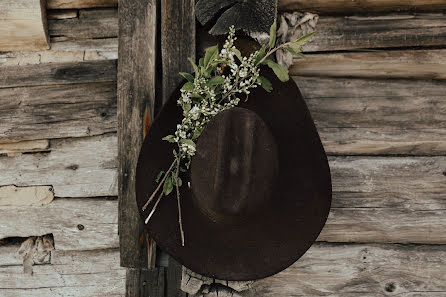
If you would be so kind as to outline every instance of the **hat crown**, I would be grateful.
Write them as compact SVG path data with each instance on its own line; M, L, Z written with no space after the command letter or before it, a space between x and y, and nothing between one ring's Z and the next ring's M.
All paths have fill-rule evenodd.
M207 125L203 131L197 143L197 154L192 158L191 181L194 202L202 212L215 222L237 223L259 212L271 196L278 171L278 159L276 142L265 122L254 112L245 108L235 107L222 112L215 116Z

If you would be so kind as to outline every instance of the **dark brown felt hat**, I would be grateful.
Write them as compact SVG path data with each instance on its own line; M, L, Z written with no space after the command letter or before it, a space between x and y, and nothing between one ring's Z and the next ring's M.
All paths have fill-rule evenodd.
M317 238L327 219L331 202L331 179L327 158L311 116L296 84L291 80L285 83L280 82L269 69L262 68L262 74L273 83L273 91L269 93L259 87L252 91L247 102L242 103L237 107L221 112L210 121L198 139L196 155L192 159L191 169L182 178L185 184L180 188L183 224L185 235L185 247L181 245L175 192L162 199L150 221L146 226L150 235L160 247L179 262L193 271L209 277L230 280L251 280L266 277L279 272L291 265L303 255ZM157 174L169 167L173 159L172 152L174 144L161 140L164 136L173 134L182 118L182 109L175 103L180 96L179 87L156 118L142 146L136 172L136 198L141 217L144 221L153 207L153 201L144 212L142 207L157 185L155 181ZM186 184L190 180L190 189Z

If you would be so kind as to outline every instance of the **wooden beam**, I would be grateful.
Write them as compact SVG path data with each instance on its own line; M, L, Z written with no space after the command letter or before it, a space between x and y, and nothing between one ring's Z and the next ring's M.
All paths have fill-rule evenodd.
M155 96L155 84L156 62L157 2L153 0L121 0L119 7L119 26L120 30L119 39L118 99L118 143L119 221L120 248L121 254L121 265L130 268L146 268L154 263L155 249L145 230L136 205L135 190L135 171L140 149L147 129L144 123L149 123L153 120Z
M365 14L380 12L420 11L439 11L446 8L446 3L442 0L379 0L369 1L361 0L357 1L345 0L333 0L335 1L323 0L308 1L300 0L279 0L278 5L278 11L298 11L313 12L319 14L342 14L367 13Z
M248 297L260 296L264 297L287 296L345 296L349 297L358 296L388 296L392 295L429 297L434 296L442 296L446 293L445 276L446 270L445 266L446 251L445 246L426 246L362 244L328 244L321 243L313 245L307 253L297 262L287 269L274 276L256 282L253 289L243 292L241 296Z
M12 185L7 186L0 186L0 206L33 206L44 205L48 204L54 200L54 194L52 186L37 186L19 187Z
M345 77L378 78L384 79L391 78L409 79L446 80L446 50L404 50L386 51L344 53L320 54L312 54L306 55L306 59L295 59L293 64L290 68L290 74L296 76L325 77Z
M97 135L116 131L116 82L109 83L43 86L11 88L0 89L0 143L5 143L29 140L69 137L79 137ZM41 76L42 80L52 81L50 77ZM69 82L69 77L65 77L60 80ZM76 69L67 68L68 71L72 71L76 74ZM64 77L62 72L59 76Z
M117 144L116 133L107 135L75 139L64 139L51 141L51 152L28 154L14 157L0 156L0 186L8 185L27 186L45 185L52 186L57 197L84 197L117 196L117 166L116 162L117 152Z
M117 60L105 60L103 61L73 62L69 63L50 63L43 65L27 65L19 67L13 66L0 67L0 88L25 87L51 85L58 85L97 82L116 82L116 78Z
M117 248L119 244L118 240L117 215L118 204L116 200L94 199L79 199L75 198L65 199L60 198L54 200L49 204L42 206L4 206L0 207L0 220L2 227L0 231L0 239L11 237L26 237L53 233L56 250L91 250Z
M372 79L362 79L294 77L307 103L316 124L327 153L336 155L379 154L440 155L446 155L446 143L441 136L446 134L443 117L445 107L444 100L445 81L378 80Z
M1 143L0 146L0 154L5 154L9 155L11 154L15 155L16 154L20 154L26 152L31 152L48 151L49 149L49 141L47 140L37 140L33 141L27 141L12 143Z
M44 296L48 297L69 296L81 296L85 297L102 296L123 296L125 292L125 269L119 268L119 252L117 249L84 251L59 251L56 245L56 250L52 252L51 260L51 264L33 266L34 275L23 274L23 267L16 265L3 266L0 262L0 296L5 297L30 296ZM11 246L7 248L16 250L19 247Z
M46 0L1 0L0 5L2 9L0 13L0 52L9 51L19 51L36 50L49 49L49 42L46 18Z
M47 0L47 8L50 9L63 9L82 8L86 8L107 7L116 7L118 4L118 0Z

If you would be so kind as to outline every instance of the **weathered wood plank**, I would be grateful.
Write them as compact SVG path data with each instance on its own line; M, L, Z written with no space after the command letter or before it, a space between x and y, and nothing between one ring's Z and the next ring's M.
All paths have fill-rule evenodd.
M90 10L79 10L79 18L55 20L49 20L48 25L49 33L51 37L64 37L64 40L89 39L90 38L103 38L118 37L118 24L117 9L92 9Z
M23 268L19 266L0 266L0 295L5 297L34 296L61 297L59 296L82 297L111 296L125 296L125 269L119 267L119 251L115 249L105 250L78 252L80 251L61 251L57 250L52 252L51 264L43 265L37 265L33 267L34 273L32 276L23 273Z
M5 154L9 155L10 154L14 155L19 154L26 152L32 152L45 151L49 150L49 141L47 140L35 140L31 141L27 141L11 143L0 143L0 154Z
M411 11L439 11L446 8L446 3L441 0L385 0L363 1L335 0L334 1L324 0L307 1L301 0L279 0L278 5L278 11L295 11L293 10L313 12L320 14L344 14L363 13L368 14L372 12Z
M47 0L47 8L50 9L60 9L81 8L85 8L106 7L116 7L118 4L118 0Z
M102 136L56 140L51 141L51 152L30 154L14 157L0 156L0 185L32 186L37 185L52 185L56 197L84 197L117 196L117 144L116 133Z
M402 154L425 155L444 155L446 144L443 136L446 132L444 121L446 110L444 90L446 85L445 81L376 80L366 79L320 78L294 77L307 103L329 154Z
M332 208L327 223L319 237L321 241L352 242L402 242L433 243L446 244L446 198L444 194L446 190L446 157L414 157L410 158L372 157L330 157L330 165L332 173L333 197Z
M74 9L65 9L61 10L51 10L47 11L47 18L50 19L64 19L77 18L78 16L78 10Z
M105 60L103 61L75 62L67 63L50 63L42 65L29 65L17 67L15 66L0 67L0 88L41 86L46 85L57 85L96 82L115 82L116 78L117 60Z
M0 12L0 52L5 51L17 51L36 50L49 49L49 42L46 18L46 0L1 0L0 5L2 9Z
M171 94L183 79L178 73L181 72L193 72L192 67L187 59L189 57L195 60L195 20L194 9L195 1L191 0L186 0L179 3L176 1L164 1L161 7L161 46L162 68L162 103L165 103L170 98Z
M372 78L393 78L416 79L429 79L442 80L446 79L446 50L398 50L394 51L379 51L355 53L315 54L306 55L307 59L295 59L293 64L290 68L290 74L297 76L326 77L349 77Z
M0 186L0 206L27 206L44 205L48 204L53 201L54 197L54 193L51 186L39 186L21 187L17 187L13 185L8 186Z
M119 162L118 169L119 175L118 179L119 187L119 226L121 261L122 266L132 268L146 268L155 264L154 257L157 250L145 231L136 206L135 189L135 170L140 148L147 129L145 125L151 122L154 114L156 63L157 2L153 0L121 0L119 7L119 26L120 30L119 39L118 96L118 158Z
M389 296L446 296L446 266L444 262L446 255L446 246L438 246L383 245L351 244L327 244L319 243L313 245L307 253L297 262L287 269L274 276L256 282L253 289L241 293L246 297L260 296L265 297L274 296Z
M118 204L116 200L94 199L60 199L53 200L49 205L39 206L18 207L10 206L4 206L0 207L0 220L2 228L0 230L0 238L15 237L26 237L53 233L55 245L56 250L90 250L107 248L117 248L119 244L117 232L117 208Z
M126 281L126 296L157 297L165 297L165 271L163 268L141 269L127 268Z
M64 85L11 88L0 89L0 143L4 143L28 140L71 137L91 136L116 131L116 82L109 83ZM62 71L58 76L63 81L69 82L71 75L65 76ZM72 69L74 79L77 68ZM43 80L49 79L42 76ZM69 66L66 71L70 72Z

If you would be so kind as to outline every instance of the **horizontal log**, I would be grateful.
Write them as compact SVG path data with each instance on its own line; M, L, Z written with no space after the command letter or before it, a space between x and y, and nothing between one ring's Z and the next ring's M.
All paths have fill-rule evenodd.
M56 20L49 20L48 24L48 28L50 36L59 38L63 37L63 40L90 39L91 38L103 38L118 37L118 24L117 9L93 9L91 10L79 10L79 18Z
M306 55L307 59L295 59L293 64L289 69L291 75L300 76L323 77L349 77L374 78L429 79L442 80L446 79L446 50L398 50L394 51L380 51L352 53L314 54Z
M337 0L332 1L326 0L307 1L301 0L279 0L278 5L278 11L306 11L321 14L343 14L363 13L368 14L372 12L412 11L438 11L446 8L446 3L442 0L383 0L365 1Z
M52 185L56 197L84 197L117 196L117 145L116 134L109 134L101 136L56 140L51 141L51 152L30 154L14 157L0 156L0 185L32 186L37 185Z
M116 7L118 4L118 0L47 0L47 8L50 9L60 9L81 8L85 8L106 7Z
M241 293L245 297L260 296L264 297L287 296L368 296L414 296L437 297L446 295L446 284L444 276L446 272L446 251L445 246L425 246L346 244L328 244L321 243L313 245L307 253L298 261L290 267L276 275L256 282L253 289Z
M0 143L0 154L8 154L6 155L14 154L12 155L20 154L26 152L30 152L47 151L49 148L49 141L47 140L35 140L31 141L27 141L11 143Z
M117 229L117 217L118 204L117 200L93 199L65 199L59 198L44 206L34 206L22 207L4 206L0 207L0 220L2 228L0 230L0 239L11 237L25 237L34 236L52 233L54 237L54 241L56 250L87 250L117 248L119 244ZM0 280L0 289L4 283Z
M33 296L60 297L60 296L81 297L108 296L125 296L125 269L119 266L119 251L114 249L110 250L88 251L81 252L77 251L57 251L52 251L51 264L41 265L37 265L33 267L33 275L24 274L22 266L0 266L0 295L4 297Z
M445 174L446 166L446 157L414 157L410 158L386 157L330 157L333 189L333 197L332 208L327 223L318 239L322 241L343 242L378 242L423 243L446 244L446 233L442 231L446 228L446 178Z
M31 87L9 88L0 89L0 143L39 139L91 136L116 131L116 82L110 83L43 86ZM69 82L71 77L76 77L76 68L67 67L67 75L71 70L72 75L66 76L62 71L59 76L62 82ZM42 76L42 80L55 80L51 78ZM89 79L82 74L77 79Z
M23 206L44 205L49 204L52 200L53 202L54 194L53 190L51 186L40 186L18 187L11 185L9 186L0 186L0 206Z
M0 12L0 52L7 51L17 51L36 50L49 49L49 42L46 18L46 0L2 0L1 5L2 8Z
M27 87L43 85L56 85L82 83L97 82L116 82L116 76L117 60L105 60L103 61L95 61L67 63L50 63L42 65L28 65L19 67L13 66L0 67L0 88L21 87Z
M400 154L423 155L444 155L446 151L446 143L441 136L446 134L444 118L446 111L446 104L444 98L445 81L381 80L366 79L323 78L299 77L294 77L307 103L327 151L330 154Z
M61 42L52 43L51 50L31 52L16 52L0 53L0 67L4 66L37 64L50 63L77 62L95 60L116 60L118 56L118 45L117 38L107 38L103 39L97 39Z

